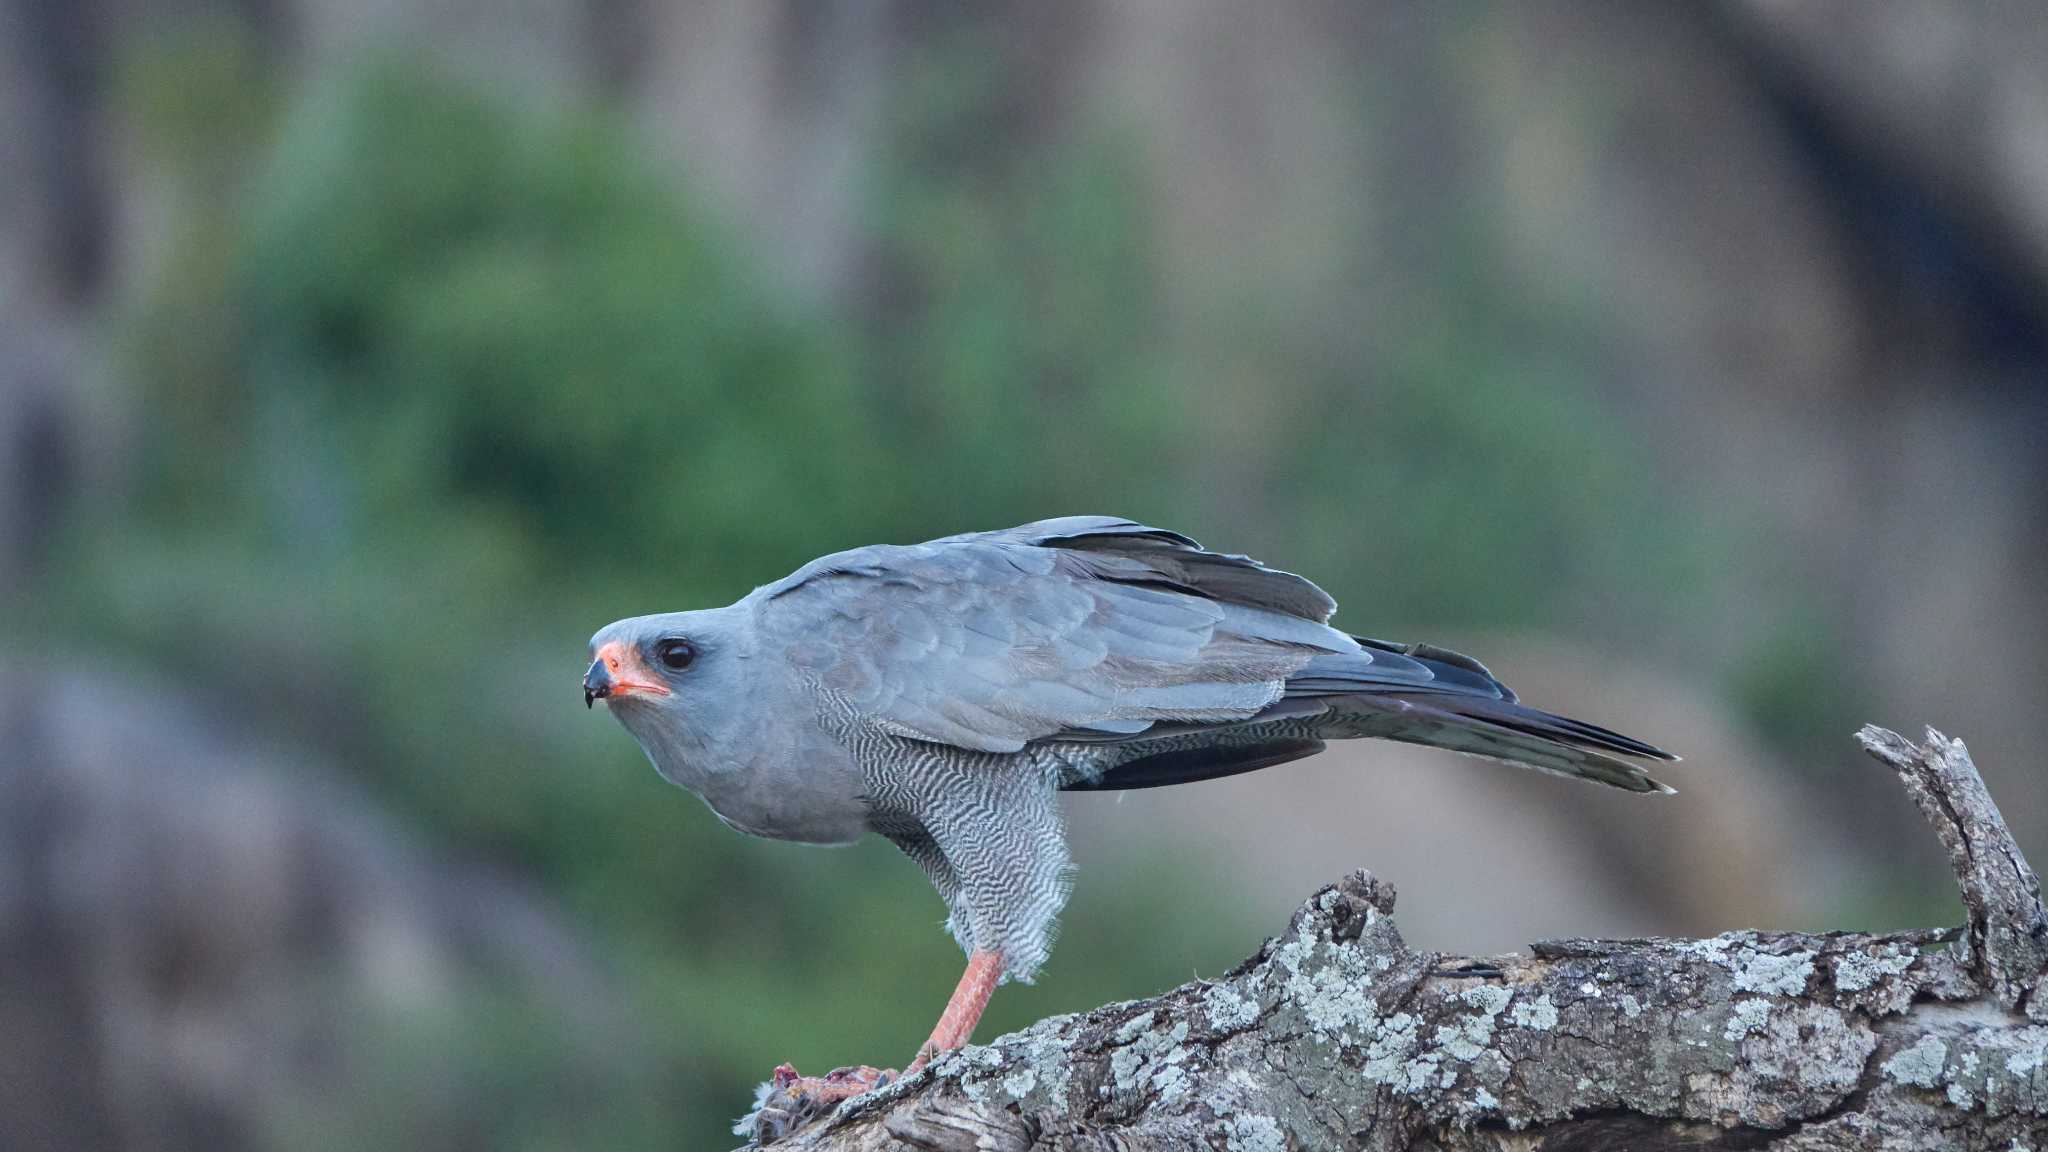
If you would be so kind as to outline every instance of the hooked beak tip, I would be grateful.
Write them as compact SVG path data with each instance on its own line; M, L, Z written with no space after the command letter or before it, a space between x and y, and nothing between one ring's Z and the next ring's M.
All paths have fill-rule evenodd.
M582 681L582 685L587 709L594 707L594 700L601 698L608 698L612 693L614 685L605 661L601 658L593 661Z

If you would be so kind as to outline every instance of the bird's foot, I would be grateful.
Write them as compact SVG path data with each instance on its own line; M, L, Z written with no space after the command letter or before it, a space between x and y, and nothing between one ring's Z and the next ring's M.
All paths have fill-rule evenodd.
M771 1082L775 1090L793 1099L813 1099L829 1107L844 1100L890 1083L900 1077L895 1069L880 1069L866 1065L840 1067L822 1077L806 1077L799 1075L791 1065L783 1064L773 1071Z
M823 1077L802 1077L791 1065L778 1066L758 1092L755 1110L735 1127L735 1135L748 1136L761 1145L777 1142L814 1120L830 1113L843 1101L899 1080L897 1071L862 1065L837 1068Z

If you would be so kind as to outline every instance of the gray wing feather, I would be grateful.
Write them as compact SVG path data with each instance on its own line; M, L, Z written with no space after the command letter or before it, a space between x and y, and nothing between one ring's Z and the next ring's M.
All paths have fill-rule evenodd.
M1159 723L1218 723L1247 719L1283 698L1288 678L1319 657L1341 654L1354 681L1382 663L1388 684L1427 684L1428 668L1396 653L1371 650L1324 624L1335 604L1309 581L1242 557L1206 552L1184 536L1109 517L1073 517L906 546L873 546L822 558L755 594L758 627L795 667L879 725L902 735L984 751L1013 752L1032 741L1056 737L1129 738Z

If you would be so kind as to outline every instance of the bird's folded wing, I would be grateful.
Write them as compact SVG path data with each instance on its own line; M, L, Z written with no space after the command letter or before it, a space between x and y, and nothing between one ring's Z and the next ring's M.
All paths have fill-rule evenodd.
M1381 684L1426 684L1430 669L1397 653L1369 649L1324 624L1335 604L1311 582L1240 557L1203 551L1186 537L1107 517L1076 517L906 546L875 546L825 557L754 595L759 632L768 648L867 719L896 734L978 750L1008 752L1045 738L1117 739L1161 722L1210 723L1243 720L1281 699L1287 679L1321 655L1343 652L1354 669L1369 664Z

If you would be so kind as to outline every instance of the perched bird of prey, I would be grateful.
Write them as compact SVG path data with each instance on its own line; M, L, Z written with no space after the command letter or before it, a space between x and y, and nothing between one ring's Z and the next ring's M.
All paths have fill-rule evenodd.
M1375 737L1448 749L1641 792L1668 791L1627 758L1673 760L1656 746L1522 704L1476 660L1437 647L1370 640L1328 626L1336 603L1310 580L1125 519L1080 515L904 546L876 545L825 556L723 608L625 618L596 632L584 685L586 704L603 699L665 778L699 795L726 824L752 835L816 843L848 843L871 831L891 840L924 871L947 905L949 929L969 956L965 974L911 1069L967 1042L994 988L1006 978L1028 982L1044 961L1070 881L1057 792L1141 788L1203 780L1281 764L1323 750L1325 740ZM890 1074L864 1068L804 1081L784 1066L777 1085L827 1101L856 1093Z

